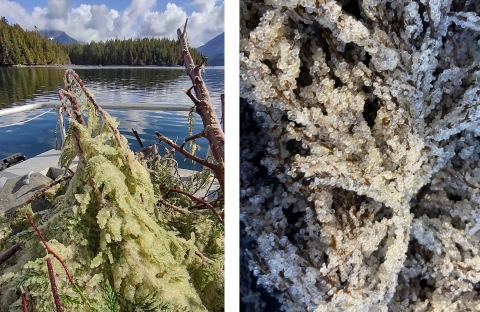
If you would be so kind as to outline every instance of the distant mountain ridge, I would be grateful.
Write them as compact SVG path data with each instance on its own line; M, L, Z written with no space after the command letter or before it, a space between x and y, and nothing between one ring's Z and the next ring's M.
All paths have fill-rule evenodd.
M50 40L54 41L52 42L57 42L63 44L71 44L78 43L83 44L83 42L78 41L71 37L67 35L64 31L54 30L38 30L39 34L43 37L47 36L49 38L54 38Z
M195 49L207 57L208 57L207 65L214 66L224 66L224 60L225 42L224 38L226 34L223 32L206 43L202 46Z

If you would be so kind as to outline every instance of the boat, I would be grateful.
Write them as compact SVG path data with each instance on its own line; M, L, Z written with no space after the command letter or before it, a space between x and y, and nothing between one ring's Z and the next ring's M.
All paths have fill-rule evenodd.
M56 179L61 175L65 173L65 169L61 168L58 163L61 154L61 150L52 149L28 159L20 153L13 154L5 158L0 161L0 214L9 213L21 206L41 188ZM0 116L5 116L31 110L46 108L54 109L57 114L57 120L60 130L62 142L64 142L66 135L65 126L60 104L57 102L44 102L12 107L0 110ZM114 109L144 110L161 111L190 111L189 107L170 105L169 104L161 105L157 104L153 105L146 104L116 103L114 104L103 104L102 107L107 110ZM209 194L206 194L206 189L201 190L194 195L198 197L205 197L209 200L215 197L215 190L219 190L219 185L215 182L210 189ZM178 173L183 180L188 178L197 171L188 169L178 168ZM32 206L33 211L39 211L44 210L47 206L38 199ZM79 159L75 159L69 168L74 173ZM30 118L26 122L35 118Z

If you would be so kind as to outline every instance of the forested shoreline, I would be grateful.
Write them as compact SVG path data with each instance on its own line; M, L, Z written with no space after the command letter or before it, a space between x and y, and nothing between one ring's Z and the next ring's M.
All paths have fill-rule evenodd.
M178 43L174 40L164 38L160 39L154 38L144 38L140 39L114 39L110 40L83 44L75 44L65 45L65 48L70 58L71 64L82 65L136 65L140 66L147 65L156 65L167 66L182 65L182 55ZM201 56L199 52L193 49L189 49L192 56L197 64L201 64Z
M24 31L18 24L10 25L5 17L0 17L0 65L38 65L61 64L70 64L70 60L64 46L58 43L55 43L48 39L41 36L35 31Z
M142 66L146 65L167 66L182 65L182 54L176 41L164 38L160 39L154 38L130 39L113 39L105 41L64 45L53 42L46 37L42 37L37 31L26 31L17 24L10 25L5 17L0 17L0 66L29 65L65 65L69 64L82 65L125 65ZM201 63L201 54L194 49L189 49L196 64Z

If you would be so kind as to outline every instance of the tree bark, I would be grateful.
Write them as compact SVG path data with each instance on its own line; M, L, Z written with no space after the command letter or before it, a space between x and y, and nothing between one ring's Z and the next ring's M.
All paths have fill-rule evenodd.
M215 170L215 175L219 182L221 189L224 190L224 144L225 140L224 133L220 125L220 123L211 103L210 96L201 75L201 65L195 65L192 57L189 51L186 29L188 21L187 18L183 32L179 29L177 29L177 34L188 76L189 76L193 84L193 88L195 93L195 97L191 97L195 105L196 111L201 117L203 122L205 138L207 139L211 148L213 157L218 163L217 170Z

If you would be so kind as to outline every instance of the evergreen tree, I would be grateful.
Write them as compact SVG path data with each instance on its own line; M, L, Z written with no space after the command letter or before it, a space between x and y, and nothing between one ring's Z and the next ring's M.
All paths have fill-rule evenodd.
M146 65L169 66L181 65L181 51L176 41L163 38L161 39L156 38L126 39L120 40L118 38L105 41L95 42L91 42L83 45L77 44L66 45L65 47L70 59L73 64L82 65ZM201 56L195 49L190 49L196 63L201 63Z
M22 64L26 65L65 64L69 64L70 60L65 48L58 43L55 43L45 37L41 37L36 31L24 31L18 24L10 25L5 17L0 17L0 65L9 65Z

